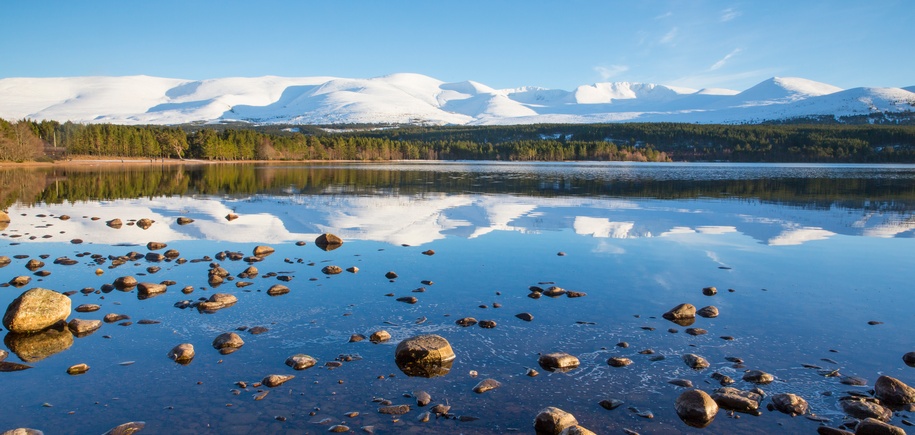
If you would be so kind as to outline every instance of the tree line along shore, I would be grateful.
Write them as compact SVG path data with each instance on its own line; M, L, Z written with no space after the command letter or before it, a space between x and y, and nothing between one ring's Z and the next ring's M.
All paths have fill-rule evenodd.
M668 123L574 124L548 124L497 126L397 126L355 125L334 127L234 124L164 126L152 125L80 124L68 122L20 120L10 121L0 119L0 161L17 162L81 159L194 159L212 161L253 161L352 160L361 161L418 160L579 161L631 161L654 162L680 161L875 163L915 163L915 125L772 124L723 125Z

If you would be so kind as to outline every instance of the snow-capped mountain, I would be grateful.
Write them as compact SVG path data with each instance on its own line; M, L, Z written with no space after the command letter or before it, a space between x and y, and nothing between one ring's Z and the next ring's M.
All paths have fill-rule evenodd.
M713 88L699 90L655 84L621 82L588 84L569 91L530 87L498 90L474 81L446 83L428 76L407 73L367 79L323 77L288 78L284 77L228 78L196 81L146 76L0 79L0 118L127 124L171 124L237 121L256 123L323 124L345 124L349 123L467 125L548 123L643 122L749 123L812 116L846 116L893 112L915 111L915 87L844 89L801 78L771 78L743 91Z

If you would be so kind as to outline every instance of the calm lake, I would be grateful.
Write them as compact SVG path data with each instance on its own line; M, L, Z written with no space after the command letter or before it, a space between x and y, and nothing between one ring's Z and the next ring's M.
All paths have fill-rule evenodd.
M98 304L98 312L72 312L69 319L98 319L115 312L131 319L107 324L88 336L23 337L3 330L7 361L33 366L26 370L0 373L4 401L0 431L27 426L53 434L102 433L124 422L144 421L148 433L324 433L340 423L361 434L371 425L375 433L533 433L533 419L541 409L551 405L572 413L582 426L598 433L784 433L815 433L821 423L836 427L847 419L838 401L850 392L867 394L881 373L915 386L915 371L901 357L915 349L915 254L915 166L567 163L529 164L454 162L446 163L80 167L0 170L0 205L12 219L0 232L0 253L13 261L0 269L0 283L22 275L32 277L27 286L0 288L2 309L28 288L41 287L71 294L72 305ZM767 411L764 398L759 416L722 410L708 427L698 430L680 421L673 402L686 388L667 382L680 378L709 393L721 387L713 372L735 379L732 387L748 390L757 386L741 379L747 369L771 373L776 381L759 387L767 394L794 393L807 400L816 419ZM394 362L398 342L421 333L446 337L457 354L449 373L431 378L406 376ZM164 294L146 299L106 286L124 275L145 282L175 281ZM661 317L680 303L717 307L720 314L683 327ZM579 358L579 368L554 373L537 365L540 353L566 352ZM216 292L236 295L238 303L211 313L175 305L207 298ZM255 264L258 277L236 277L251 264L219 253L251 255L257 245L268 245L276 251ZM211 344L223 332L237 332L246 343L234 353L222 355ZM161 242L180 253L180 260L149 261L147 242ZM166 354L180 343L193 343L197 355L189 365L176 364ZM530 297L532 285L587 293L581 297ZM313 241L322 233L335 233L345 241L337 250L322 251ZM316 358L316 366L297 372L283 362L299 352ZM212 263L218 263L235 279L214 287L207 282ZM381 399L412 406L404 416L379 414ZM384 343L349 342L353 333L367 336L382 329L393 337ZM251 386L271 373L296 377L276 388ZM449 416L419 422L420 415L439 403L450 405ZM690 353L706 358L709 369L688 368L680 356ZM464 317L496 321L494 329L455 324ZM502 387L477 395L472 388L489 377ZM410 394L424 389L433 401L423 409ZM24 267L30 259L43 259L43 277ZM606 364L609 357L629 357L633 364L618 368ZM290 287L288 294L269 296L265 291L276 283ZM359 271L328 275L321 270L330 264ZM915 413L901 411L890 422L902 427ZM132 252L143 255L115 267L112 259ZM88 363L88 373L68 376L67 367ZM604 399L619 399L624 405L610 411L599 404ZM851 375L868 381L864 386L845 385ZM133 224L144 217L155 221L147 230ZM78 261L73 266L53 263L62 256ZM116 217L125 223L119 230L105 224ZM708 334L690 335L686 328L702 328ZM712 285L718 293L707 297L702 290ZM531 322L515 317L519 312L533 315ZM179 216L195 220L180 226Z

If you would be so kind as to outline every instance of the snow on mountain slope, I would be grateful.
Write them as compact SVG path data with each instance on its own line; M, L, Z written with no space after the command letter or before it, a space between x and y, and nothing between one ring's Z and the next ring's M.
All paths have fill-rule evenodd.
M657 122L745 123L818 115L842 116L915 110L915 88L856 88L847 90L801 78L770 78L742 92L717 88L697 90L647 83L614 82L581 86L572 91L531 87L496 89L474 81L448 83L420 74L402 73L367 79L324 77L283 77L227 78L195 81L144 76L52 78L0 78L0 118L136 124L170 124L233 121L260 123L339 124L351 123L410 124L508 124L620 122L634 121Z
M582 104L611 103L615 100L628 99L643 99L657 101L666 101L680 95L695 93L696 89L678 88L662 85L622 82L614 83L599 83L578 87L574 93L575 102Z
M825 95L841 91L842 89L831 85L800 78L787 78L773 77L734 96L736 102L740 105L750 106L786 103L792 102L815 96Z

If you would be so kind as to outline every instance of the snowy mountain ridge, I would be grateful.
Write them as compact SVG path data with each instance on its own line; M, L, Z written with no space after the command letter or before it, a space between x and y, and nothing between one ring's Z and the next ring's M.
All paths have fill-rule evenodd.
M0 79L0 118L69 121L84 123L157 124L212 123L235 121L263 124L404 124L473 125L551 123L638 122L749 123L817 116L839 117L915 111L915 87L897 88L862 87L846 89L802 78L773 77L743 91L715 88L699 90L651 83L605 82L580 86L571 91L533 87L496 89L475 81L448 83L420 74L400 73L368 79L325 77L265 77L188 80L142 76L108 77L14 78Z

